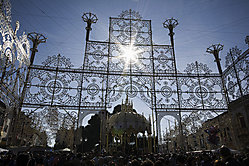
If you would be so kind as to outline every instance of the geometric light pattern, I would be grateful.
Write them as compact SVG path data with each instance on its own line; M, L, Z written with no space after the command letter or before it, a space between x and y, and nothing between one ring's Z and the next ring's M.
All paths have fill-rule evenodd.
M64 72L60 70L55 70L59 68L63 69L67 69L73 66L69 60L59 55L50 57L43 63L43 67L34 65L33 64L28 85L28 89L30 89L26 92L26 96L24 102L25 103L42 103L43 106L53 106L62 105L67 106L78 107L79 103L79 88L81 84L80 79L81 81L80 75L76 73L72 72Z
M249 94L249 50L246 51L242 53L242 51L236 47L235 47L231 49L230 49L226 57L226 69L223 73L223 77L230 101L232 101L238 99L238 98L243 96Z
M101 110L109 108L112 103L122 99L122 96L127 95L131 98L138 97L150 106L153 111L180 111L186 112L201 111L204 115L209 111L225 111L227 108L224 97L224 92L222 87L221 78L218 74L214 74L205 64L194 62L196 63L189 64L184 72L175 71L175 57L173 57L172 47L168 45L158 45L153 43L152 39L151 20L143 20L137 11L128 10L122 12L118 18L110 18L109 38L108 41L87 41L86 44L83 66L79 69L74 68L70 60L61 55L49 57L42 65L33 65L30 79L29 88L26 95L25 102L26 106L55 106L67 109L78 110Z
M196 109L196 110L201 109L205 110L206 109L210 109L217 110L226 108L226 105L224 95L221 95L224 93L222 89L222 85L220 77L218 74L211 74L211 70L205 65L201 63L195 62L196 63L189 64L185 70L188 74L184 77L179 77L179 84L181 91L181 107L183 108Z

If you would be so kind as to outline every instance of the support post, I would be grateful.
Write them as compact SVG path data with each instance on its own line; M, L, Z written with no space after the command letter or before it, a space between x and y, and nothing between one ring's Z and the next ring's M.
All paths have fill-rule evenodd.
M27 84L29 80L30 70L30 68L33 64L36 52L38 52L37 48L40 43L45 43L47 39L43 34L35 33L37 32L33 32L28 34L28 39L30 39L33 43L33 48L29 49L33 52L31 52L30 63L28 67L28 72L27 70L26 78L24 84L24 85L21 96L20 103L20 109L22 106L23 102L26 91Z
M214 55L215 58L214 62L216 62L218 69L218 71L220 75L222 83L222 86L225 94L224 94L226 102L227 102L227 104L230 102L229 99L226 87L224 82L222 69L221 66L220 61L221 59L219 57L219 53L222 49L223 51L223 45L219 44L214 44L207 48L206 52Z
M40 43L45 43L47 39L43 34L35 33L37 32L31 32L33 33L29 33L27 37L33 42L33 48L29 49L33 52L31 52L30 63L27 71L25 80L23 89L21 94L19 108L17 110L17 122L18 122L20 118L20 114L24 99L26 93L27 85L29 81L29 77L31 68L30 68L33 64L36 52L38 52L37 48ZM15 127L13 135L14 134L15 136L17 132L20 132L16 130L19 128L17 127ZM16 125L20 124L18 123L14 124ZM21 122L24 123L26 122ZM22 136L22 133L21 134Z
M165 22L163 24L164 28L167 28L169 30L169 34L172 48L172 52L174 61L174 66L176 78L176 84L177 92L178 102L179 118L179 126L180 140L180 144L181 148L185 150L185 140L183 138L183 131L181 119L181 112L180 101L181 103L180 98L180 91L178 83L178 79L176 63L175 55L174 38L174 28L178 25L178 21L176 19L172 18L165 20Z

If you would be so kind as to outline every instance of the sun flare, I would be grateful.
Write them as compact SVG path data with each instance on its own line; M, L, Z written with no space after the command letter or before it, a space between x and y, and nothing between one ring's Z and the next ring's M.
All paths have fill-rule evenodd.
M121 59L123 59L125 64L123 65L125 66L124 69L125 71L128 67L128 66L136 64L140 63L139 62L139 55L142 51L140 50L132 44L124 46L120 46L121 53L119 57Z

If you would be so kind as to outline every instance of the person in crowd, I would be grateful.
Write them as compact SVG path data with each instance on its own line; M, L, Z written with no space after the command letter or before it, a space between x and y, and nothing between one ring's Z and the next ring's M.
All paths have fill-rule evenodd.
M134 159L130 162L129 166L140 166L140 162L136 159Z
M18 155L16 159L16 166L28 166L28 164L30 160L30 156L29 155L25 153L22 153Z
M23 152L16 155L12 152L4 153L0 154L0 166L75 166L73 165L82 166L212 166L210 165L219 166L248 166L248 153L241 153L233 155L228 147L222 146L218 152L198 153L189 153L177 152L173 154L163 153L139 154L125 154L124 152L120 152L112 154L104 153L106 154L99 154L94 152L90 152L82 154L65 153L61 152L43 152L39 153L33 152Z
M241 166L241 165L232 155L230 149L223 145L222 145L220 149L221 161L227 166Z
M141 166L154 166L154 164L151 160L148 159L144 160L141 164Z
M215 160L214 162L214 166L225 166L225 164L220 160Z

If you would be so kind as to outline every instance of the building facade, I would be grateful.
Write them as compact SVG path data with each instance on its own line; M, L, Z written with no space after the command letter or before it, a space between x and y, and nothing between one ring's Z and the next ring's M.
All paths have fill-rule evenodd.
M193 133L187 136L187 142L189 149L196 150L210 150L219 148L222 144L232 149L239 150L245 150L245 148L249 148L249 94L234 101L229 104L229 109L227 112L223 113L218 116L203 123L201 128L195 133ZM212 130L210 129L217 130L216 136L217 140L215 144L210 142L208 139L211 134L206 130Z

